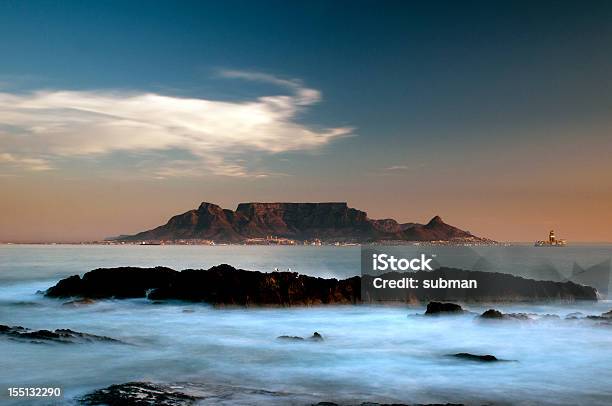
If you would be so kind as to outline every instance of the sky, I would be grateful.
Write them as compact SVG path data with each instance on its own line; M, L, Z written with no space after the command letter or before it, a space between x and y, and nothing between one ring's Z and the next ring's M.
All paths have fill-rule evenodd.
M403 222L426 222L435 215L471 233L501 241L530 241L545 238L551 228L571 242L612 240L612 4L604 1L475 2L349 1L96 1L0 1L0 242L88 241L150 229L206 200L233 210L240 201L345 201L374 218L393 218Z

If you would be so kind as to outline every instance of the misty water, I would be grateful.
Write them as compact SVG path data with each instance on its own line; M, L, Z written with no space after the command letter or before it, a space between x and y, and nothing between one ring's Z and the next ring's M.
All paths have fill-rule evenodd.
M608 405L612 400L612 327L585 320L563 320L566 315L577 311L594 316L612 309L612 303L604 299L596 303L494 304L500 311L559 315L561 319L483 323L471 315L432 318L422 316L424 307L388 306L339 306L304 308L246 309L220 309L201 304L175 302L158 304L145 300L104 300L82 307L63 306L64 300L48 299L36 293L56 283L60 278L100 267L127 265L165 265L176 269L203 268L222 263L263 271L288 268L309 275L345 278L359 273L360 252L358 247L313 247L73 246L0 246L0 324L19 325L33 329L64 328L116 338L128 344L97 343L40 345L1 339L0 402L8 403L7 388L13 386L58 386L64 388L64 402L107 385L131 381L176 382L262 390L244 402L265 404L310 401L360 402L365 401L422 403L451 402L470 404L523 404ZM510 362L482 363L456 359L447 355L460 352L494 355ZM275 339L281 335L309 336L316 330L326 338L323 342L286 342ZM584 247L587 256L609 247ZM491 306L467 305L468 309L479 313Z

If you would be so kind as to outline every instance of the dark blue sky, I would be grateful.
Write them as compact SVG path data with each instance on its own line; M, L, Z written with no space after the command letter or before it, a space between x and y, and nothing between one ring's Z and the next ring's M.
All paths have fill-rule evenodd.
M476 2L342 1L177 1L89 1L0 1L0 92L17 95L40 91L136 92L184 98L247 103L258 97L287 93L287 88L267 80L240 80L219 74L228 70L266 74L321 91L321 100L301 110L289 120L312 129L351 127L353 137L340 137L316 149L300 148L238 157L225 153L232 162L257 161L258 170L284 175L273 183L263 176L251 190L235 179L172 179L173 187L193 188L193 182L231 207L236 200L296 199L305 197L296 191L312 190L312 200L347 200L380 216L394 216L417 221L441 211L492 234L485 218L466 214L480 195L491 196L490 206L525 196L540 204L531 217L540 216L550 195L569 211L578 204L567 196L567 187L582 190L598 202L611 191L600 172L610 169L608 155L612 100L612 3L603 1ZM51 162L54 170L27 176L53 176L72 170L98 179L120 166L127 171L138 153L121 148L94 154L96 164L84 163L58 147L56 155L28 155L33 149L14 140L0 146L10 164L40 159ZM409 192L384 195L379 200L364 195L362 182L381 182L407 189L425 187L432 201L412 202ZM175 145L165 151L164 159L181 157L185 152ZM194 206L186 200L167 204L165 211ZM572 170L564 183L557 179L569 166ZM216 184L229 184L235 189L229 191ZM449 194L459 201L453 205L447 201ZM8 174L25 176L14 168ZM279 182L287 194L278 192Z

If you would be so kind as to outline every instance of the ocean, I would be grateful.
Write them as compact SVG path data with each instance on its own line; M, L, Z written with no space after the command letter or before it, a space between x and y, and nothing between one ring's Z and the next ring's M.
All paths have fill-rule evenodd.
M101 300L86 306L65 306L63 300L45 298L40 292L64 277L100 267L164 265L175 269L204 268L223 263L246 269L265 271L290 270L314 276L344 278L360 273L360 247L184 246L5 245L0 246L0 324L52 330L62 328L116 338L127 344L100 343L72 344L34 344L0 338L0 402L4 404L36 404L36 402L8 398L8 387L62 387L62 399L39 401L39 405L72 403L87 392L117 383L144 381L196 386L211 396L209 403L244 404L304 404L315 401L332 401L340 403L375 402L548 405L609 405L612 401L612 327L585 320L563 320L566 315L576 312L595 316L612 309L612 303L606 299L594 303L494 304L502 312L524 312L539 315L553 314L561 317L527 321L481 322L472 315L433 318L423 316L424 306L338 306L299 308L214 308L205 304L174 302L158 304L145 300ZM569 276L576 260L596 263L612 253L612 247L585 245L535 253L552 257L560 273ZM460 352L493 355L509 362L483 363L468 361L448 356ZM280 335L308 337L316 331L324 336L323 342L277 340ZM488 247L488 258L507 258L512 247ZM491 306L467 305L468 310L480 313Z

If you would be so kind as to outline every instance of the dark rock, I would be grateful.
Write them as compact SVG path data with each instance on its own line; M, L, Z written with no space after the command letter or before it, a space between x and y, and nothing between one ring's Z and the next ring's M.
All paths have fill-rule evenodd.
M507 320L511 319L516 320L531 320L530 315L525 313L507 313L505 314L497 310L493 309L489 309L483 313L480 317L481 319L498 320ZM559 318L558 316L554 315L544 315L543 318L553 318L551 317Z
M379 298L368 291L373 279L371 275L357 276L342 280L320 278L289 272L276 272L266 273L236 269L229 265L223 264L204 270L187 269L180 272L165 267L147 268L121 267L117 268L100 268L86 273L83 277L73 276L62 280L46 291L47 297L126 298L148 298L153 301L180 300L209 303L215 305L244 306L258 305L265 306L293 306L331 304L361 304L363 294L367 303L376 302ZM531 280L504 274L443 268L432 271L410 273L413 278L478 279L478 289L411 289L409 298L404 289L389 289L384 301L409 302L430 301L440 297L444 300L480 301L575 300L596 300L596 291L592 288L571 283L561 283ZM431 302L427 314L452 313L464 312L457 305ZM386 280L405 277L403 273L392 272L382 275Z
M78 274L62 280L46 291L46 296L55 297L71 297L76 296L92 298L130 298L145 297L148 290L158 287L171 284L176 276L177 272L169 268L162 267L148 268L127 267L101 268L87 272L81 279Z
M454 357L468 360L472 361L487 362L492 362L499 361L495 356L491 355L479 355L468 353L456 353L458 354L453 354Z
M490 309L486 311L479 317L487 319L502 319L504 314L499 311L494 309Z
M149 291L148 297L154 301L171 299L193 301L201 301L213 304L246 306L251 305L277 305L281 306L331 304L348 304L360 302L360 278L356 277L343 280L317 278L290 272L278 272L266 273L236 269L228 265L219 265L206 270L186 270L179 272L166 268L121 268L99 269L89 272L77 283L75 277L71 277L68 284L62 281L47 291L46 295L52 297L76 296L125 298L130 297L145 297Z
M314 332L312 336L309 339L313 341L322 341L324 340L322 336L322 335L317 332Z
M280 340L295 341L303 341L304 339L303 337L297 336L293 336L283 335L276 338Z
M299 336L293 336L283 335L276 338L280 340L297 341L304 341L304 338ZM323 337L320 333L316 332L314 332L312 336L307 339L310 341L324 341Z
M424 315L430 315L451 314L461 314L465 311L460 307L462 306L452 303L431 302L427 304L427 309Z
M113 385L103 389L97 390L80 398L79 403L86 405L98 405L119 406L123 405L146 406L158 405L161 406L176 406L191 405L195 403L197 398L193 396L177 391L168 386L155 384L144 382L130 382L128 383Z
M571 320L574 319L579 319L584 317L584 314L581 312L574 312L565 316L565 319Z
M305 396L282 392L273 392L264 390L234 386L208 385L204 383L197 384L183 383L173 386L162 384L155 384L147 382L131 382L111 386L93 392L78 399L79 403L86 405L98 405L121 406L125 405L146 406L160 405L165 406L184 406L198 403L209 404L267 404L265 400L269 400L270 404L280 404L303 405L310 404L318 406L340 406L339 404L332 402L317 402L313 396L308 396L308 402ZM350 403L354 406L463 406L458 404L430 404L426 405L420 404L409 404L397 403L393 404L369 402ZM349 406L346 403L341 406Z
M98 342L121 343L121 341L108 337L79 332L68 329L56 329L55 331L45 330L30 330L20 326L11 326L0 325L0 336L15 340L41 344L44 343L55 343L68 344L75 343Z

